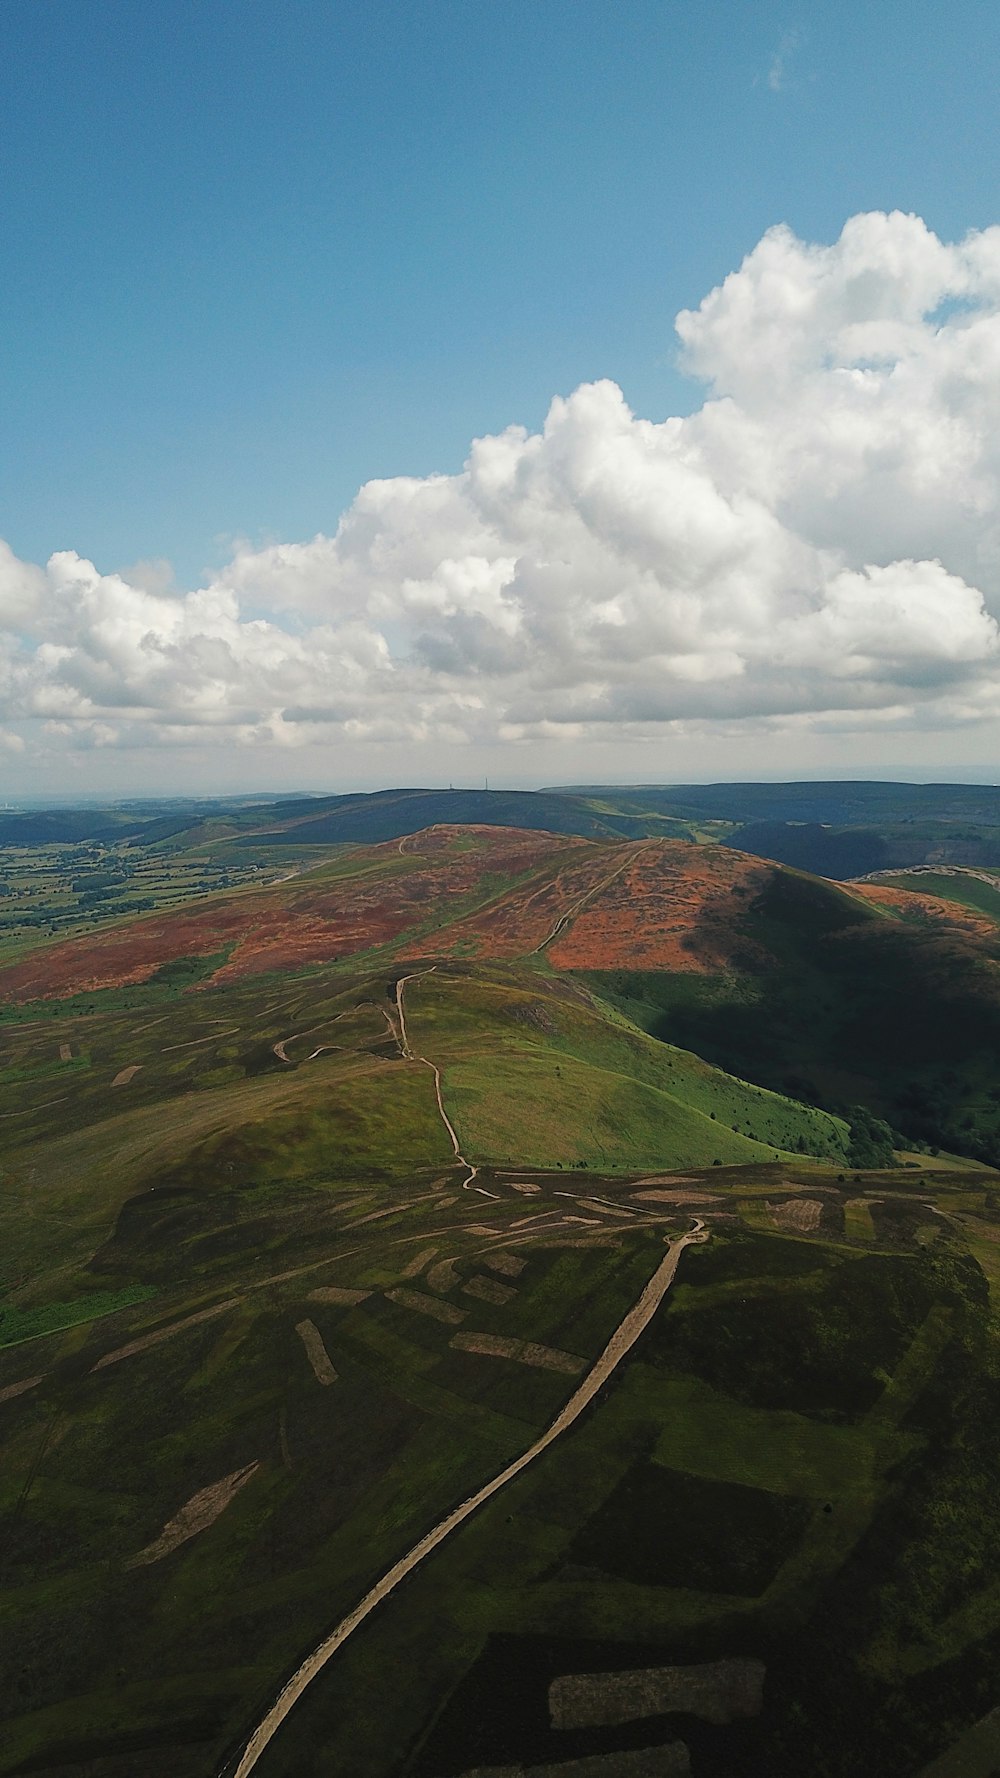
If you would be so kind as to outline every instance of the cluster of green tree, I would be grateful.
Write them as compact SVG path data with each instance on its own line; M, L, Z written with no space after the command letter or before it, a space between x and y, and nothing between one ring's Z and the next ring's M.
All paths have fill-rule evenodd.
M848 1108L845 1115L849 1124L850 1138L847 1159L851 1167L867 1169L894 1166L894 1148L900 1140L887 1123L877 1117L867 1107L854 1105Z
M83 894L119 886L127 881L134 873L133 866L102 870L95 869L73 878L70 885L72 893Z
M189 983L203 978L217 967L219 959L217 955L209 957L197 955L179 957L162 964L149 979L150 985L161 986L169 986Z
M906 1122L932 1154L941 1149L965 1155L993 1166L1000 1166L1000 1108L994 1104L980 1107L978 1112L973 1112L956 1103L948 1088L931 1083L926 1087L918 1085L904 1091Z

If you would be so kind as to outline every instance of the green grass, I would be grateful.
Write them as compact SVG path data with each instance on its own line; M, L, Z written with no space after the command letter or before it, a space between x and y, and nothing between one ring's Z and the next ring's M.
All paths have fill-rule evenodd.
M869 1203L861 1198L853 1198L846 1201L844 1206L845 1232L850 1239L869 1243L875 1240L876 1232Z
M721 1165L768 1160L793 1150L844 1158L847 1131L842 1122L711 1068L689 1052L659 1043L633 1025L581 997L569 998L559 983L541 973L463 975L454 969L415 981L407 991L412 1044L443 1066L445 1091L457 1126L476 1157L569 1167L585 1162L588 1168Z
M76 1301L51 1303L38 1308L17 1308L0 1304L0 1347L12 1346L100 1318L104 1317L143 1301L155 1294L155 1287L143 1285L131 1285L116 1291L98 1291Z
M595 1567L609 1575L640 1584L757 1597L765 1590L786 1555L795 1547L811 1513L807 1504L786 1492L779 1495L740 1483L694 1476L662 1465L638 1462L569 1546L562 1574L567 1579L576 1567Z
M601 1171L662 1166L687 1167L770 1159L774 1151L724 1127L719 1127L671 1095L621 1075L596 1068L570 1057L564 1057L557 1077L552 1063L545 1067L534 1053L507 1050L502 1056L452 1064L444 1072L444 1089L453 1120L471 1155L491 1161L571 1168L582 1165Z
M863 1477L874 1477L881 1445L864 1420L851 1425L830 1424L786 1409L755 1409L690 1377L660 1380L657 1398L664 1425L652 1452L656 1461L705 1479L821 1500L837 1495ZM906 1449L906 1440L900 1442L899 1455Z
M978 911L1000 923L1000 889L965 870L957 867L949 871L935 872L924 869L894 873L880 873L877 880L880 884L938 897Z

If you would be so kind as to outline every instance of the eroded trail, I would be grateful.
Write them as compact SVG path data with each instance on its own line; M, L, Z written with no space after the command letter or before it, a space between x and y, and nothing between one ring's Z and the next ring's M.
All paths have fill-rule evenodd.
M464 1190L472 1187L478 1175L478 1167L467 1160L462 1153L456 1131L444 1107L441 1089L441 1077L439 1067L428 1058L413 1051L410 1046L406 1026L403 999L403 989L408 982L434 972L434 965L427 970L412 973L399 979L396 984L396 1007L399 1024L398 1039L404 1057L420 1063L432 1070L438 1111L451 1142L455 1158L467 1171L467 1177L463 1182ZM493 1198L498 1196L481 1185L474 1188L482 1195Z
M299 1698L341 1646L383 1600L466 1520L511 1482L573 1425L645 1330L674 1280L681 1254L686 1246L709 1239L704 1223L697 1217L691 1230L673 1242L639 1298L625 1316L584 1379L545 1432L524 1453L453 1510L393 1565L300 1666L251 1736L233 1773L233 1778L247 1778ZM403 1016L399 983L397 1004Z

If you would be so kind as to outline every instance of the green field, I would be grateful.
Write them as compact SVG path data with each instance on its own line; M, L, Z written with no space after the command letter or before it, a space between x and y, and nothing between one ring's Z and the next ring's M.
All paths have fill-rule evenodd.
M969 871L956 867L948 871L936 872L928 868L896 873L880 873L876 880L888 886L939 897L985 914L993 920L1000 922L1000 888Z

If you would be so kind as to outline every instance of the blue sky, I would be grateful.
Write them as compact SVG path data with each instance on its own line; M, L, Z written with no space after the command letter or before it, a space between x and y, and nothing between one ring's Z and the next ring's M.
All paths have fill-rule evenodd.
M517 423L536 434L555 396L610 378L635 413L654 421L699 410L706 387L678 371L674 315L700 304L779 222L805 243L835 243L848 218L867 211L912 211L945 243L1000 221L1000 133L996 128L1000 27L995 4L759 4L573 0L364 0L170 0L7 0L0 14L0 242L0 537L29 565L72 550L106 574L166 558L181 589L197 588L232 563L235 539L256 549L328 535L368 479L459 473L474 439ZM294 759L274 752L273 711L236 774L245 782L334 779L347 754L328 728ZM161 725L81 766L103 782L143 787L196 756ZM10 767L27 782L54 772L51 738L36 758L15 710ZM987 771L993 748L979 717L941 755ZM540 742L505 774L578 777L583 760L548 756ZM274 617L274 591L243 580L241 612ZM351 756L351 781L375 781L392 760L376 737L368 766ZM461 745L459 729L430 728L425 759L448 778L435 748ZM854 743L849 768L889 757L872 740ZM504 737L486 748L496 771ZM163 573L138 573L161 590Z

